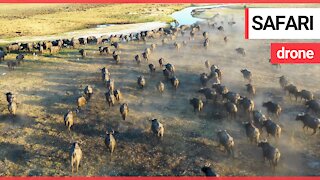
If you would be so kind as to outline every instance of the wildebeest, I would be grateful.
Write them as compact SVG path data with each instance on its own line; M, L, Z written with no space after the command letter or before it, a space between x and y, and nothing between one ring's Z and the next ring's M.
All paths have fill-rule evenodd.
M314 96L312 92L307 90L300 90L302 91L298 92L298 98L299 96L301 100L304 99L306 101L313 100L314 98Z
M243 56L247 55L246 54L245 50L243 49L245 48L236 48L235 51Z
M14 68L18 66L18 61L13 61L11 60L7 62L8 69L10 70L14 70Z
M225 94L227 94L229 91L227 87L220 84L214 84L213 83L212 88L216 90L216 92L222 96Z
M313 117L310 115L305 113L301 113L296 116L296 120L299 121L299 120L303 122L303 131L307 126L307 130L309 128L313 129L313 133L312 135L316 134L318 127L320 130L320 119Z
M12 102L8 104L8 110L11 115L16 115L17 107L17 103L14 101L12 101Z
M213 170L211 170L213 169L209 166L206 165L202 167L201 170L205 175L206 176L219 177L219 175Z
M246 84L246 90L248 94L252 97L255 96L256 92L256 91L255 87L251 84Z
M109 47L105 46L100 46L99 49L100 54L106 53L107 55L111 54L111 51Z
M207 74L206 73L202 73L201 75L200 73L200 81L202 86L207 86L207 82L209 81L209 78Z
M171 83L175 90L177 90L178 87L180 82L178 78L175 76L170 79Z
M152 43L154 44L151 44L151 50L154 51L156 47L156 44Z
M219 130L217 133L217 135L220 147L222 145L228 153L230 155L233 157L234 157L234 141L232 136L225 130Z
M142 56L145 60L147 63L149 59L149 54L147 52L143 52L142 55Z
M291 99L291 95L293 95L294 96L296 101L297 101L297 98L299 94L299 90L298 89L295 85L291 84L290 84L286 86L285 85L284 90L288 92L290 99Z
M268 113L274 114L278 119L282 110L281 106L279 104L269 101L268 102L264 102L263 104L263 108L264 107L266 108Z
M90 44L97 44L98 43L98 39L94 36L88 36L87 39L87 43Z
M265 115L260 112L262 111L254 110L253 113L253 122L256 127L261 131L259 132L262 132L263 124L264 121L268 119L266 117Z
M60 46L51 46L49 49L51 54L55 54L59 52L60 50Z
M165 88L165 87L164 83L160 81L161 82L157 83L157 90L161 93L163 93Z
M6 99L8 103L12 103L15 99L15 97L13 93L9 92L8 92L4 95L6 95Z
M4 51L0 50L0 62L3 61L4 61L6 54Z
M151 122L151 130L153 133L154 134L158 137L163 137L164 135L164 128L163 124L156 119L152 119Z
M224 30L223 26L219 26L217 29L220 31L224 31Z
M82 58L85 58L87 55L86 50L82 49L80 49L79 52L81 54Z
M174 65L173 65L169 63L168 62L165 66L165 68L167 71L169 75L168 78L169 76L169 78L174 76L175 72L175 68Z
M73 111L69 110L68 111L64 116L64 122L66 127L67 125L67 127L70 132L72 125L73 127L74 122L74 118Z
M85 97L83 96L82 96L78 98L77 101L77 105L78 109L76 110L79 110L86 105L87 101Z
M117 65L118 64L120 63L120 55L116 53L113 53L113 58Z
M148 66L151 74L155 73L156 70L155 65L151 64L148 65Z
M245 69L242 69L241 72L243 76L243 78L247 80L251 83L252 79L252 74L249 70Z
M10 52L15 51L19 51L20 49L20 45L17 43L13 43L15 44L11 44L6 47L8 53L9 52L10 54Z
M305 103L306 107L307 105L307 110L311 110L316 114L318 115L320 112L320 105L318 101L314 99L312 100L310 100Z
M228 41L228 37L226 35L224 38L224 42L227 43Z
M259 139L260 137L260 133L258 128L254 126L254 124L250 122L245 122L243 123L246 133L246 134L251 143L255 143L258 144Z
M195 98L191 99L189 101L192 106L193 106L194 110L195 114L197 110L199 113L203 108L204 105L201 99Z
M113 91L109 91L111 90L107 91L105 94L106 100L109 106L110 108L112 104L112 106L113 106L115 102L115 98L113 94Z
M89 85L87 85L84 90L85 97L88 102L92 96L93 92L93 88Z
M229 118L230 115L231 117L231 118L235 119L238 111L237 105L235 103L231 102L226 102L224 105L225 108Z
M80 147L78 142L74 142L72 145L70 152L71 164L72 174L74 170L74 165L76 168L76 172L78 172L78 167L79 169L80 162L82 158L82 151Z
M145 76L139 76L137 82L138 86L141 88L143 88L145 86L146 82L145 78L143 77Z
M277 139L278 137L279 139L281 135L281 131L282 131L280 126L272 121L273 120L268 119L264 121L263 120L263 125L266 129L268 137L269 137L270 134L276 138Z
M114 152L116 145L116 140L114 136L114 133L116 132L112 131L110 132L106 132L105 144L109 150L111 154Z
M123 103L120 107L120 113L122 117L123 120L126 120L126 118L129 112L129 108L127 103Z
M141 62L140 54L139 56L139 54L135 56L135 60L139 66Z
M240 98L240 94L234 92L228 91L227 93L223 94L222 95L223 98L226 99L227 99L227 101L237 104L241 97Z
M246 113L250 115L253 111L255 106L254 105L254 101L246 97L242 97L239 101L239 104L243 109Z
M20 62L22 62L25 57L23 54L19 54L16 56L16 60Z
M206 49L207 47L208 49L209 43L210 42L208 38L206 38L203 43L203 45Z
M281 87L282 88L283 88L289 84L289 82L285 76L281 76L280 78L279 76L279 83Z
M258 143L258 147L261 147L263 152L263 156L264 160L268 160L270 164L270 165L274 170L277 165L280 159L281 154L278 148L271 146L266 140Z
M174 46L178 51L179 51L181 47L181 44L176 42L175 41Z
M113 92L114 95L116 100L119 101L121 100L122 96L121 91L119 89L115 89Z
M82 45L86 45L87 43L87 39L85 38L78 38L80 44Z
M210 100L214 100L212 101L216 102L217 96L217 95L216 91L209 88L200 88L202 89L198 90L198 92L203 94L205 97L207 101L206 102L208 102Z
M164 63L164 58L161 58L157 61L159 62L159 66L162 67Z
M114 80L112 79L108 79L110 80L106 81L106 88L111 91L114 91L115 85L114 84Z
M110 74L109 70L105 67L104 66L101 70L102 76L102 81L106 83L106 82L110 80Z

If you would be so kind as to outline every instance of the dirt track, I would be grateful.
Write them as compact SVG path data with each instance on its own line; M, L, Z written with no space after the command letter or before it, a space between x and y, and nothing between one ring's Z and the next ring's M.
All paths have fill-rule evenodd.
M319 167L320 155L318 151L320 145L319 134L313 136L302 131L302 123L294 120L296 115L304 109L303 103L291 101L279 87L277 76L285 75L300 88L313 91L318 99L319 67L314 65L283 65L280 71L268 63L269 53L269 41L249 41L243 40L242 17L235 18L237 24L232 27L225 25L226 31L222 33L215 30L208 30L211 42L207 51L202 46L203 37L200 32L194 41L190 42L178 52L174 49L173 42L161 47L161 40L149 40L146 44L134 42L121 44L121 64L117 65L112 61L112 56L99 56L98 46L84 46L89 51L87 59L82 59L77 50L67 49L54 56L39 56L27 55L25 64L13 71L9 71L3 62L0 67L1 83L0 94L11 91L17 95L19 106L17 117L12 118L8 114L4 95L0 97L0 175L53 175L57 176L70 175L69 151L71 139L83 141L82 148L84 156L78 175L85 176L122 175L202 175L200 168L206 163L211 163L220 175L225 176L264 175L319 175ZM261 105L263 101L272 100L280 103L284 108L279 122L283 129L283 135L277 143L272 137L269 141L279 148L282 154L280 162L276 172L272 172L267 163L263 163L262 150L247 141L241 122L248 120L242 115L235 121L229 121L225 118L219 119L216 114L222 110L211 104L206 104L203 112L195 114L188 100L193 97L202 97L196 91L200 88L199 73L208 72L203 63L206 59L220 67L223 72L222 83L232 90L245 95L245 83L239 70L246 67L253 72L253 83L257 88L257 95L254 99L257 108L265 112ZM130 109L128 120L122 122L119 111L119 103L109 109L106 104L104 94L106 90L101 81L99 68L108 67L117 87L121 89L124 99L120 102L128 102ZM89 84L94 87L94 95L88 105L78 114L70 135L63 123L63 115L67 110L76 108L76 98L80 96L84 87ZM177 76L182 84L175 93L170 83L166 83L165 93L161 96L156 90L155 85L164 78L157 62L160 57L176 66ZM217 129L227 129L235 140L236 158L231 160L222 149L217 147L216 134ZM133 61L135 55L151 45L153 41L159 45L151 57L151 62L158 66L155 76L150 75L146 61L139 66ZM116 137L118 145L112 158L104 145L104 133L110 127L120 132ZM157 118L165 125L165 134L163 140L159 142L149 131L151 118ZM147 81L146 88L142 90L137 87L136 81L138 75L144 75ZM244 47L247 54L244 58L235 52L236 47ZM224 35L228 35L229 41L226 45L223 41ZM178 42L188 38L179 36ZM6 59L13 59L15 55L11 54ZM201 26L206 29L206 25Z

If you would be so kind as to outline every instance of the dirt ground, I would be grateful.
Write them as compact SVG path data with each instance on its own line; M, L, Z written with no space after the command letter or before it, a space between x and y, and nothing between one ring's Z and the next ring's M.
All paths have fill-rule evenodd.
M216 22L224 21L225 33L209 28L205 23L201 29L208 31L211 42L207 51L202 47L203 37L200 31L194 40L188 41L188 33L183 37L179 36L176 42L189 41L187 46L176 51L172 41L162 47L160 39L148 40L147 43L129 42L121 44L121 63L116 66L111 56L99 55L98 46L89 45L81 47L88 51L88 58L82 59L76 49L66 49L55 55L36 56L28 54L24 63L14 71L9 71L4 63L0 64L0 148L0 176L66 176L71 175L69 152L72 141L82 140L83 159L77 176L128 176L135 175L148 176L152 175L195 176L203 175L199 169L208 162L222 176L296 176L319 175L320 163L320 146L319 133L311 136L311 131L303 132L301 122L295 121L295 116L306 109L302 102L291 101L279 87L278 76L285 75L301 89L308 89L315 93L317 99L320 94L319 89L320 78L318 65L283 65L278 69L268 63L270 41L243 40L243 16L236 12L219 16ZM192 107L189 103L189 99L195 97L206 99L196 92L200 87L199 74L210 71L204 67L205 59L220 67L223 73L222 83L232 90L246 96L245 83L239 69L248 68L253 74L253 83L258 90L254 100L256 108L266 112L261 103L268 100L276 101L282 106L283 112L278 123L282 126L283 132L282 136L277 142L270 136L268 141L281 150L281 158L276 170L272 171L268 164L262 159L262 150L248 141L241 123L249 119L242 114L235 120L229 120L225 117L218 117L217 113L222 112L221 107L208 102L202 112L195 114ZM106 90L102 82L99 68L108 67L117 87L123 92L121 103L128 102L130 109L129 115L126 121L121 120L118 101L113 108L107 106L104 94ZM63 116L69 109L76 109L76 100L81 94L86 84L94 87L94 97L77 116L70 133L64 125ZM172 85L165 81L165 91L163 95L159 94L155 87L160 80L164 81L161 68L157 65L160 57L175 65L177 75L181 84L177 91L173 91ZM220 129L227 129L235 139L235 159L230 158L223 149L218 147L216 132ZM144 62L139 66L133 61L135 55L141 52L152 43L157 43L159 47L152 53L150 62L158 66L155 75L149 75L148 63ZM120 132L115 136L118 144L112 157L103 142L106 129L113 129ZM9 117L4 93L9 91L16 93L18 102L18 113L16 117ZM150 133L150 118L157 118L164 124L165 130L164 138L160 141ZM137 87L137 78L140 74L146 77L146 87L142 90ZM241 56L234 50L242 46L246 51L246 56ZM226 25L232 16L237 23L233 26ZM224 44L223 38L226 34L230 40ZM6 59L14 59L16 54L10 54ZM267 137L264 131L262 138Z

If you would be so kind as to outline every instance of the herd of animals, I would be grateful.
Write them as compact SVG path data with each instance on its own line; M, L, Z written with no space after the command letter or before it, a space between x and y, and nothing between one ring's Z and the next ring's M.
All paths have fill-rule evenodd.
M213 65L207 60L204 65L209 71L200 73L199 80L199 88L198 92L204 95L206 102L199 98L193 98L189 100L190 104L196 113L200 112L206 105L210 106L209 101L215 106L222 107L227 114L228 120L235 120L241 112L249 121L241 123L251 144L262 148L262 157L269 162L272 169L275 169L281 158L281 152L277 147L266 140L262 140L260 136L265 129L268 136L270 135L277 139L281 138L282 129L278 123L281 118L282 108L279 104L271 101L265 102L262 105L268 113L265 116L260 109L255 109L255 102L252 100L256 93L256 88L252 82L253 76L252 72L248 69L241 69L240 71L247 82L244 86L247 90L247 94L242 94L229 90L229 88L223 85L223 71L217 65ZM177 36L189 36L189 41L194 40L196 35L200 35L203 48L208 49L210 41L209 38L209 33L201 30L205 24L195 24L190 26L186 25L182 25L178 27L169 27L125 35L112 35L108 37L103 36L98 38L91 36L84 38L61 39L52 41L21 43L13 43L0 50L0 61L4 61L6 55L13 52L18 53L16 60L11 60L7 61L8 68L12 70L23 62L25 52L37 54L48 53L53 54L57 53L64 48L69 48L78 49L82 58L86 58L87 54L87 50L80 48L84 45L90 45L103 44L98 49L101 56L111 56L116 64L121 64L121 43L131 41L147 42L150 39L162 39L162 46L173 46L178 51L189 43L186 40L179 44L176 40ZM306 112L297 114L296 120L301 121L303 125L303 129L308 128L312 129L314 135L320 127L320 121L317 117L320 113L320 103L315 98L312 92L304 89L300 90L284 76L280 76L279 81L280 87L292 98L296 101L305 101ZM166 63L164 58L160 57L158 61L159 66L163 73L164 80L157 83L156 87L159 93L163 93L166 87L165 81L172 85L174 91L179 91L179 86L180 82L176 72L178 71L172 63ZM101 81L105 84L106 90L105 96L108 107L114 106L116 101L120 101L123 95L120 90L115 88L115 79L112 78L112 74L106 66L101 69ZM94 93L92 86L88 84L83 91L83 95L78 98L75 110L68 110L64 116L64 124L70 132L74 123L75 114L80 112L83 107L89 102ZM150 56L160 45L154 43L150 47L145 49L141 54L133 55L133 59L139 65L146 61L151 75L156 72L157 65L150 63ZM234 157L234 152L235 138L230 135L229 130L225 129L217 132L217 137L220 145L223 146L230 157ZM78 171L83 154L80 146L82 142L78 141L71 145L70 156L71 172ZM165 124L158 119L151 119L150 124L152 133L161 140L165 132ZM112 155L116 148L117 140L114 135L116 132L112 130L107 130L104 142ZM8 111L14 117L18 109L15 95L11 92L7 92L6 97L8 104ZM122 103L118 109L123 121L127 119L126 118L130 112L128 103ZM206 176L218 176L214 169L208 165L204 165L201 169ZM137 77L137 86L142 90L147 82L144 76ZM224 31L223 26L219 26L215 23L208 25L218 31ZM246 51L242 48L238 48L234 52L246 57ZM226 43L229 41L226 35L222 40Z

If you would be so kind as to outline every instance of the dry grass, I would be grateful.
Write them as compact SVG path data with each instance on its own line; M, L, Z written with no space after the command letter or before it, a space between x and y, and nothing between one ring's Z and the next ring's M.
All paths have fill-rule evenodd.
M169 15L174 12L188 6L188 4L0 4L0 38L4 38L21 36L44 35L58 34L60 33L92 27L99 24L117 24L134 23L158 21L169 22L173 20ZM21 34L16 33L21 31Z

